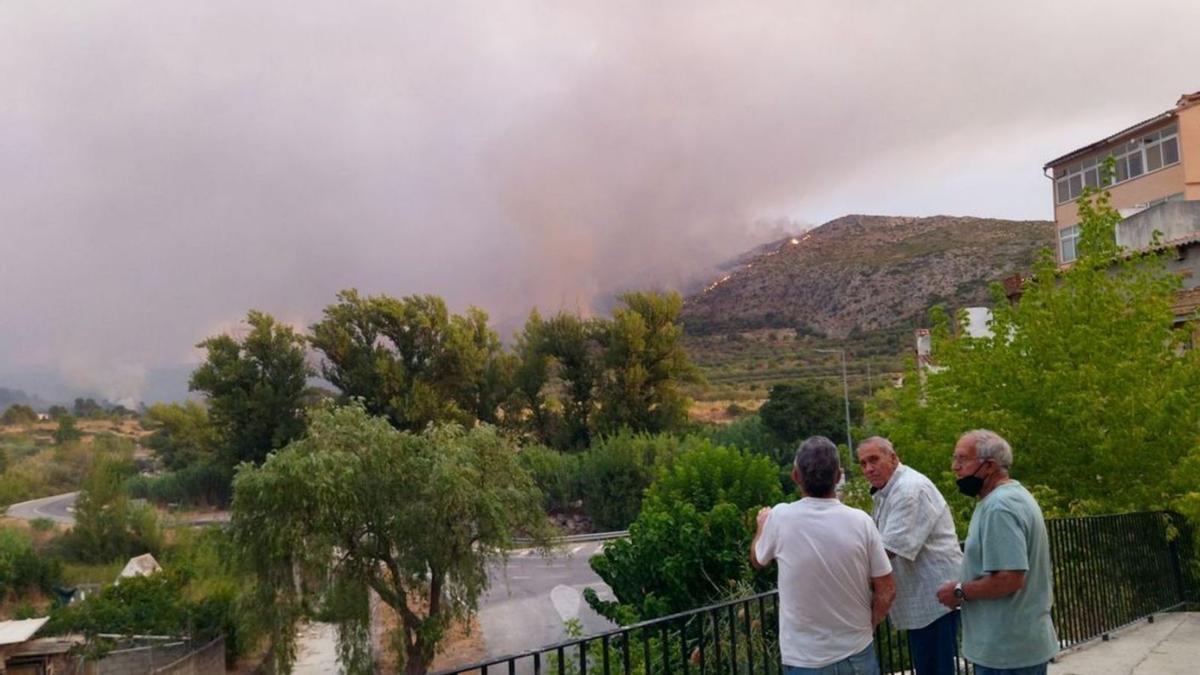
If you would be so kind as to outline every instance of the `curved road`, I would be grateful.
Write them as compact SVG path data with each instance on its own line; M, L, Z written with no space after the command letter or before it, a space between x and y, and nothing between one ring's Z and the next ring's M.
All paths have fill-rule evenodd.
M48 519L59 523L74 524L73 514L75 502L78 496L78 491L64 494L36 499L11 505L6 512L9 517L30 520L41 518Z

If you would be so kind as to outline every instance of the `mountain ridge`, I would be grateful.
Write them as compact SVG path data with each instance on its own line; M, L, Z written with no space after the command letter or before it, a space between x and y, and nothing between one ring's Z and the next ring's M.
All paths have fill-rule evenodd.
M989 283L1031 268L1040 249L1053 245L1053 222L1036 220L1017 221L969 216L938 215L925 217L849 214L792 237L782 238L756 255L733 257L744 262L685 299L682 319L689 333L703 334L760 328L793 328L801 333L840 338L923 322L931 305L943 303L953 307L990 304Z

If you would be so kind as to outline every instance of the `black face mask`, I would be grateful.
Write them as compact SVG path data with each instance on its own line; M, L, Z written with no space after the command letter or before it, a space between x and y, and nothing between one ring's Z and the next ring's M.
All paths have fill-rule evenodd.
M978 473L987 460L984 461L973 474L956 480L957 487L961 493L969 497L976 497L981 491L986 479L978 477Z

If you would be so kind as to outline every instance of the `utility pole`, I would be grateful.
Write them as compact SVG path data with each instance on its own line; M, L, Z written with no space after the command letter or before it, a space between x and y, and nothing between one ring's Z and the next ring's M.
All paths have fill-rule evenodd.
M845 467L845 473L849 476L850 470L854 463L854 450L851 433L851 421L848 388L847 369L846 356L844 348L834 348L832 349L817 349L813 351L828 353L836 353L840 354L842 373L844 402L847 446L849 454L849 461Z

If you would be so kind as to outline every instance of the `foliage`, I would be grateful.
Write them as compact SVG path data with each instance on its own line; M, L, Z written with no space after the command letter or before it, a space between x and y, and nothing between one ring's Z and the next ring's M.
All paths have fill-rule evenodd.
M26 532L13 528L0 528L0 603L22 591L35 588L48 593L53 585L60 580L62 572L61 563L55 558L41 554L35 550L32 539Z
M617 602L602 602L592 593L586 595L592 607L612 620L627 624L689 609L722 597L733 585L750 584L766 589L769 577L752 572L747 555L754 515L759 507L783 502L774 464L767 458L701 441L680 454L647 490L645 505L630 529L630 537L607 544L604 552L590 561L594 570L613 590Z
M433 426L419 435L397 431L384 418L372 417L359 405L314 412L309 435L270 457L259 469L243 464L235 480L232 531L237 547L258 579L256 598L263 625L269 628L275 668L286 670L294 658L294 624L304 613L304 605L329 591L328 580L372 589L400 615L405 672L424 673L451 623L471 616L488 584L487 566L501 557L519 530L544 540L547 526L539 493L528 474L519 466L514 448L491 427ZM343 639L362 635L362 612L341 617Z
M759 410L759 416L765 425L779 440L784 446L794 447L805 438L815 435L821 435L835 440L846 437L845 398L821 386L800 383L774 385L770 390L768 399ZM850 403L852 423L862 420L862 402L853 398Z
M686 424L687 399L679 388L682 383L701 381L681 344L682 329L676 321L683 303L679 295L642 292L624 294L611 319L585 318L564 311L545 321L535 309L517 336L512 398L515 410L506 415L513 425L537 442L561 449L581 449L589 446L596 435L610 435L624 428L637 432L680 431Z
M206 361L193 372L189 384L190 390L202 392L207 396L210 422L220 436L223 463L231 467L243 461L261 463L270 452L286 445L303 433L305 426L302 401L311 370L307 364L304 338L263 312L249 311L246 321L252 329L242 341L225 334L210 338L197 345L207 351ZM198 422L193 417L187 424Z
M21 404L13 404L6 409L0 417L0 424L5 425L15 425L32 423L38 420L37 413L30 406Z
M58 424L53 436L56 443L60 445L81 439L83 433L77 428L75 416L67 415L63 415L58 418Z
M92 398L75 398L73 406L73 413L75 417L85 419L99 419L105 417L105 408Z
M605 368L598 392L599 405L596 426L600 433L610 433L623 428L654 433L679 429L687 422L688 399L679 390L680 382L700 379L681 344L682 328L677 322L684 302L678 293L631 292L618 296L622 305L616 308L602 335Z
M452 422L469 425L477 421L494 422L501 402L508 396L510 360L503 352L497 335L489 326L485 312L472 307L463 315L450 314L443 300L435 296L410 296L399 300L386 295L362 297L353 289L338 294L338 303L325 308L323 320L312 326L311 343L324 354L323 376L349 398L358 398L371 414L384 416L398 429L421 432L430 423Z
M587 513L596 528L602 530L617 530L626 528L637 516L641 508L643 494L658 474L662 466L669 463L685 444L695 443L699 439L682 439L669 435L636 434L627 430L615 435L597 440L581 458L579 473L580 493Z
M720 503L732 504L740 511L778 503L783 500L783 493L778 482L776 466L770 459L731 448L714 445L707 440L692 440L685 451L679 454L673 464L665 468L645 493L645 508L664 510L672 503L683 502L691 504L700 512L708 512Z
M93 454L89 445L75 441L47 448L30 447L30 452L14 453L8 467L0 476L0 503L5 505L36 498L59 494L77 489L92 462Z
M729 424L709 426L703 429L703 434L716 445L731 447L771 457L778 462L790 464L794 455L794 448L782 442L767 427L760 416L752 415L735 421Z
M935 313L933 353L939 369L922 378L910 376L902 390L882 391L873 402L873 428L891 438L905 461L940 481L944 492L953 493L948 464L954 442L964 430L981 427L994 429L1010 441L1015 451L1014 476L1034 488L1048 512L1097 513L1182 506L1200 478L1187 459L1200 453L1200 407L1195 406L1195 392L1200 390L1200 352L1181 350L1185 332L1173 330L1172 296L1180 281L1167 270L1161 252L1117 252L1112 230L1121 217L1109 204L1107 193L1088 190L1079 200L1081 236L1078 259L1069 269L1058 270L1049 251L1044 253L1018 304L1010 306L997 288L990 337L973 338L954 334L954 325L944 313Z
M189 505L216 506L227 504L231 497L232 470L216 462L201 462L170 472L155 476L137 475L126 480L125 488L131 497L148 500L161 505Z
M145 411L143 427L154 432L144 441L146 446L153 449L168 469L181 469L213 457L221 442L220 436L210 421L207 408L195 401L188 400L184 403L154 404Z
M57 420L61 417L69 414L67 408L61 405L53 405L48 408L47 415L52 420Z
M80 491L75 510L76 523L66 536L64 544L67 554L74 559L87 562L105 562L150 552L158 552L162 545L162 539L153 510L147 506L133 504L123 489L124 480L135 471L130 452L98 447L96 457Z
M581 459L579 455L565 454L544 446L533 445L522 448L518 456L518 462L528 472L543 495L545 510L559 512L569 509L574 502L581 498L579 483Z

